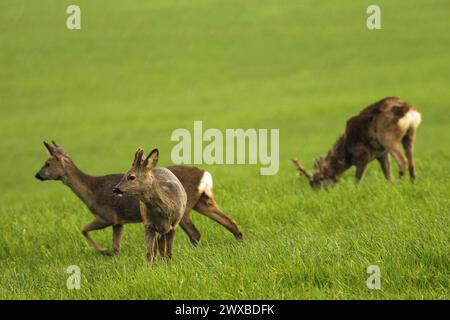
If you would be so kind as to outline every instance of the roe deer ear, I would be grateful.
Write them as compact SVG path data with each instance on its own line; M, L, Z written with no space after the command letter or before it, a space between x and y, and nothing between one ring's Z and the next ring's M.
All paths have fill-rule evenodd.
M57 154L65 156L66 158L69 157L69 156L61 146L57 144L53 139L52 141L52 145L54 152L55 156Z
M144 154L144 150L142 148L138 148L138 149L135 153L135 157L133 162L132 165L134 167L139 167L142 161L143 156Z
M48 151L51 156L55 155L54 154L54 147L49 144L48 143L44 141L45 142L43 142Z
M315 169L320 170L318 171L322 171L324 167L324 163L325 161L323 157L319 157L321 158L315 160L314 165Z
M316 159L314 159L314 168L317 170L319 170L319 165L320 167L319 163L320 162Z
M68 159L65 154L58 152L57 153L58 149L57 148L55 154L54 152L54 157L58 160L63 168L65 168L65 165L67 161L68 163Z
M152 150L145 160L143 166L148 169L151 169L155 167L156 166L159 159L159 152L156 148Z

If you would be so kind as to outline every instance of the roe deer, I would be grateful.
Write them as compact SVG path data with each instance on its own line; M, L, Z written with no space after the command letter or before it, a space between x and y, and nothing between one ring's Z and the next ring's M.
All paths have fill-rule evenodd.
M145 229L145 235L147 247L147 259L150 265L152 265L158 248L162 258L166 260L170 260L172 256L172 245L176 228L181 220L186 208L187 196L184 188L181 183L171 171L165 168L156 167L159 157L159 151L154 148L143 161L144 149L138 149L135 154L134 160L131 168L122 178L112 191L114 195L121 197L124 195L131 195L139 200L141 214ZM159 236L157 240L157 233Z
M340 176L353 165L356 166L356 181L360 182L368 163L375 159L379 161L384 175L387 180L391 180L389 153L393 156L398 164L400 177L404 175L405 168L407 162L411 180L415 180L415 171L413 153L416 131L421 121L421 114L411 105L395 97L387 97L365 108L357 115L347 121L345 133L339 137L337 141L326 157L315 161L315 167L316 171L313 175L309 174L297 159L292 160L298 171L306 177L313 188L327 187L337 182ZM406 154L407 161L402 152L402 145Z
M118 198L112 195L111 191L120 180L124 174L114 174L103 176L92 176L85 173L78 168L62 147L53 142L50 144L43 142L50 155L50 157L35 177L40 180L60 180L73 191L95 216L94 220L83 228L82 232L85 237L93 246L96 251L105 254L119 253L124 224L142 222L138 200L129 196ZM194 246L199 242L201 234L191 220L189 212L193 209L226 227L238 240L242 240L243 236L235 222L222 212L217 205L212 190L212 178L209 172L196 167L182 166L168 167L177 177L185 188L187 195L187 207L179 226L185 231ZM112 226L113 230L113 248L112 252L98 245L88 232L106 228Z

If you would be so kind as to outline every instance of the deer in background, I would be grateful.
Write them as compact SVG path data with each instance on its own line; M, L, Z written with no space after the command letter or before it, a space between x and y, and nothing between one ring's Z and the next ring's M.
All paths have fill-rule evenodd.
M186 208L187 197L184 188L176 176L169 169L156 167L159 157L159 151L155 148L143 161L144 149L138 149L135 154L134 160L131 168L122 178L112 191L114 195L121 197L125 194L133 196L139 200L141 214L145 229L147 249L147 260L152 266L158 247L161 257L167 261L171 259L172 255L172 246L176 228L181 220Z
M403 176L407 165L410 177L413 182L416 176L413 155L416 130L421 122L421 114L411 105L395 97L387 97L365 108L357 115L347 121L345 133L341 135L326 157L315 161L314 165L316 170L312 175L307 172L298 159L291 159L298 171L307 178L311 187L316 188L326 187L336 183L341 175L352 166L356 166L356 179L359 184L369 162L375 159L379 162L384 175L387 180L391 180L391 172L389 154L393 156L399 167L399 175ZM402 147L406 153L406 160L402 151Z
M121 179L123 174L112 174L104 176L92 176L85 173L77 167L65 150L54 142L51 144L44 142L50 156L35 177L41 181L52 180L57 180L61 181L70 188L95 216L94 220L83 228L82 233L87 240L91 243L96 251L108 255L118 253L120 249L124 226L129 223L138 223L142 221L140 213L139 201L135 198L128 195L119 198L113 195L111 191ZM179 226L185 231L193 245L198 245L201 235L189 216L192 209L208 217L222 225L232 232L236 239L242 240L243 236L236 223L219 209L214 198L212 177L210 173L197 167L181 166L172 166L167 168L174 173L183 185L187 194L187 204L185 212ZM112 226L113 231L113 252L101 246L91 237L90 232L106 228Z

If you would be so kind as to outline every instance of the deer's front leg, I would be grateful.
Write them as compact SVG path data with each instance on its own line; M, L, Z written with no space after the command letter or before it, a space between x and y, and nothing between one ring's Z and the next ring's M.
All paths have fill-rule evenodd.
M153 225L147 224L145 226L146 241L147 249L147 260L150 266L152 266L153 265L156 254L156 231Z
M117 225L113 225L113 250L114 254L115 254L119 253L121 245L121 241L122 239L124 226L121 224L115 224Z
M173 242L175 234L175 229L172 229L165 235L166 239L166 259L167 261L171 260L172 256L172 252Z
M368 163L366 162L360 162L356 164L356 179L357 183L360 183L364 175L364 173Z
M165 260L166 260L166 252L167 248L166 243L166 234L162 235L159 235L159 236L157 244L161 258Z
M96 241L95 241L88 232L103 229L112 225L110 222L107 222L102 220L98 218L97 218L83 228L82 232L83 236L87 239L89 243L91 243L95 250L100 253L105 255L109 255L112 253L107 249L98 245Z

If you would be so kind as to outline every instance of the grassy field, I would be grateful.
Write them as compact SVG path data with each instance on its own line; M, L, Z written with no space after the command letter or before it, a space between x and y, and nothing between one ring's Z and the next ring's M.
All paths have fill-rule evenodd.
M0 5L0 125L2 129L0 172L0 299L449 299L450 123L450 4L447 0L377 1L382 10L382 30L370 31L366 28L366 7L374 1L183 0L179 1L76 1L82 12L82 30L66 30L66 7L75 1L48 1L3 0ZM97 175L128 170L135 148L157 146L161 153L160 165L170 165L171 133L176 128L192 129L194 120L202 120L204 128L280 128L280 170L276 176L259 176L259 165L201 166L213 173L216 197L221 207L236 220L244 232L245 242L240 245L223 227L194 212L193 219L203 236L200 246L192 248L185 234L180 229L175 239L174 258L170 265L159 263L152 270L146 265L143 225L126 225L121 255L112 258L96 254L79 232L93 216L68 188L57 182L39 182L33 177L47 157L42 141L53 139L65 147L77 165L87 173ZM417 106L423 117L416 144L417 183L413 186L407 179L386 184L377 163L372 163L361 186L355 186L352 168L330 192L314 192L296 174L289 158L297 155L311 170L313 158L326 153L343 129L345 120L372 102L393 94ZM82 272L81 290L66 289L67 266L78 265ZM368 265L379 265L382 277L380 291L366 288ZM101 244L111 246L111 229L92 233Z

